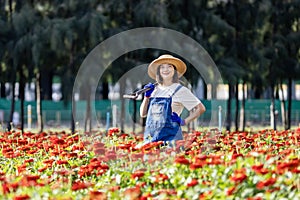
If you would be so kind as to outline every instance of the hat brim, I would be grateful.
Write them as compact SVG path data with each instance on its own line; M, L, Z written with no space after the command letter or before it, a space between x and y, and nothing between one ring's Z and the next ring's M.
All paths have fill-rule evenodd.
M186 72L186 68L187 68L185 63L181 60L177 58L173 57L174 58L158 58L151 62L148 67L148 74L152 79L156 80L156 78L157 68L162 64L167 64L165 63L171 64L175 66L178 73L178 77L180 77Z

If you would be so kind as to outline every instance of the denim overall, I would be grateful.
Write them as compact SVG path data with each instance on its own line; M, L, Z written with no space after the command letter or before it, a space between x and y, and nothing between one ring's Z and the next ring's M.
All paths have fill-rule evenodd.
M148 107L148 111L145 130L144 135L144 144L151 142L160 141L169 142L169 145L176 140L181 140L183 139L181 127L177 122L173 122L171 118L172 110L171 105L172 101L172 97L183 85L179 85L175 90L173 94L169 97L151 97Z

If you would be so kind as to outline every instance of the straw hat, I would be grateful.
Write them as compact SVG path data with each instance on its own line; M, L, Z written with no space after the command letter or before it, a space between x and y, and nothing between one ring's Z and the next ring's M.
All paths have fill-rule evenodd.
M159 65L164 64L166 63L171 64L175 66L178 73L178 77L181 77L186 71L186 64L181 60L170 55L165 54L167 55L162 55L158 58L151 62L148 67L148 74L151 78L155 80L156 78L157 69Z

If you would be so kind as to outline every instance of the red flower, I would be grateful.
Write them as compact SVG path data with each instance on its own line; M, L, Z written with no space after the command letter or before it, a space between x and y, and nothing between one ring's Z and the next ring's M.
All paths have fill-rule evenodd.
M109 191L113 192L116 191L120 190L120 186L114 186L110 188Z
M107 199L107 195L103 192L99 191L90 191L89 194L89 198L90 196L89 200L105 200Z
M256 184L256 188L259 189L264 189L262 188L267 187L273 185L276 181L276 179L274 178L269 178L269 179L262 181L261 181Z
M250 197L248 198L246 199L248 200L262 200L262 197Z
M263 168L263 164L258 164L260 165L254 165L251 167L253 171L254 170L257 174L263 174L263 175L268 173L270 171L267 169Z
M78 173L79 176L81 177L86 176L90 176L92 173L88 166L84 166L84 165L80 167Z
M18 174L19 173L21 173L26 170L26 163L23 164L17 167Z
M36 181L41 177L38 175L27 175L26 178L28 181Z
M160 173L156 175L155 180L156 183L162 182L169 179L169 177L167 175Z
M124 133L120 135L119 138L124 139L127 137L129 137L129 134Z
M145 173L143 172L145 171L138 171L140 170L136 171L130 176L134 179L136 178L140 178L143 177Z
M72 151L78 150L82 150L81 151L85 149L85 146L83 142L79 142L78 144L73 146L72 149Z
M106 170L110 169L109 168L109 166L105 164L102 164L101 167L101 169Z
M136 184L136 186L141 187L141 188L147 185L147 183L145 182L140 182Z
M6 194L11 192L16 191L19 186L19 183L6 183L6 182L2 184L2 188L3 194Z
M51 166L52 164L55 160L53 159L46 159L48 160L44 160L43 163Z
M135 187L126 189L124 192L125 199L129 199L134 200L139 199L139 197L140 197L142 193L140 189L141 188L137 186Z
M23 140L21 139L19 140L18 141L18 145L24 145L28 144L28 141L24 139Z
M206 155L201 154L195 157L195 159L196 163L198 161L207 161L205 160L209 157Z
M110 151L106 153L105 156L108 160L116 160L117 158L117 156L115 152L114 151Z
M19 195L14 197L13 200L29 200L30 198L30 196L26 194L24 195Z
M101 142L96 142L95 144L94 142L94 147L95 149L100 148L105 148L105 144Z
M68 161L66 160L58 160L57 163L59 165L68 164Z
M108 136L111 136L116 135L120 133L120 129L118 128L110 128L108 131Z
M64 170L56 171L56 173L62 176L67 176L73 173L72 172L72 171L67 170L63 169Z
M163 141L159 141L155 142L152 142L148 143L141 147L142 150L151 150L149 149L160 147L163 143Z
M200 194L199 196L199 200L205 200L210 199L210 197L212 193L212 191L207 191L205 192Z
M2 150L2 154L7 154L5 153L13 152L13 148L7 147L9 148L3 148Z
M233 194L235 192L236 186L235 186L228 188L226 192L226 195L229 196Z
M236 183L240 183L246 179L247 177L247 175L245 173L245 169L239 169L241 170L237 170L236 169L235 174L229 179Z
M38 183L37 182L40 177L39 175L27 175L25 176L21 179L21 180L19 184L22 186L27 187L38 186Z
M68 153L67 156L66 154L67 158L77 157L78 155L78 154L74 152L70 152L72 153Z
M148 200L153 198L154 197L150 194L152 193L145 193L147 194L143 194L140 198L139 200Z
M158 192L158 194L165 194L169 196L171 196L174 195L172 196L177 195L177 191L174 189L160 189Z
M231 180L234 182L240 183L241 182L247 178L247 175L246 175L242 173L237 173L239 174L235 174L235 175L231 177Z
M52 141L52 143L57 145L61 145L65 144L65 140L57 138L53 138ZM51 139L50 138L50 140L51 140Z
M23 163L27 163L34 162L34 160L35 159L31 158L23 161L25 162Z
M101 155L105 154L105 150L106 152L105 148L101 147L97 148L96 149L95 147L94 152L96 155Z
M133 153L132 155L131 153L131 158L134 162L135 161L139 159L141 159L142 160L144 156L144 153Z
M232 157L232 159L235 159L239 157L243 157L243 154L233 154Z
M128 150L132 147L132 144L128 143L126 144L120 144L116 147L119 149Z
M286 170L284 169L288 170L292 170L298 167L300 163L300 161L297 159L295 159L288 162L280 163L277 164L277 169L280 170Z
M190 166L189 166L191 170L195 170L196 169L201 168L206 164L203 162L199 162L195 163L190 164Z
M89 169L92 170L101 168L101 162L97 160L91 161L93 160L91 160L88 166Z
M176 157L174 162L177 164L189 165L190 163L189 159L188 161L184 156L179 156L177 157Z
M198 180L196 179L192 179L188 184L187 182L187 187L192 187L198 184Z
M92 184L79 181L78 182L74 182L72 185L71 189L74 191L75 191L88 188L88 187L92 186Z
M6 181L6 177L4 175L0 175L0 182L5 182Z

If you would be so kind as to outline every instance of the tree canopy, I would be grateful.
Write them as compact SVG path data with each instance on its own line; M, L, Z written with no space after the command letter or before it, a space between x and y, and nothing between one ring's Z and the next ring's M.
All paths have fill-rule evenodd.
M72 89L77 72L84 59L93 48L110 37L123 31L141 27L162 27L174 30L184 34L192 38L204 47L215 62L225 82L232 85L240 83L247 84L252 92L250 98L263 98L263 91L270 88L274 90L276 85L300 79L300 67L299 63L300 55L300 0L281 1L275 0L243 0L239 1L231 0L226 1L214 0L186 1L175 0L171 1L151 0L85 0L81 1L67 0L58 1L24 0L9 0L0 2L0 74L1 96L4 83L31 82L40 75L42 99L51 99L53 76L60 77L62 85L63 99L67 101L71 100ZM116 82L128 71L135 66L152 60L165 51L158 49L142 49L127 53L111 64L112 68L107 69L100 81L105 83L109 80ZM200 75L191 66L184 77L192 84L196 85ZM81 84L88 87L96 80L88 80ZM109 55L109 49L97 56L105 58ZM83 91L87 91L85 86ZM83 94L80 98L85 98Z

